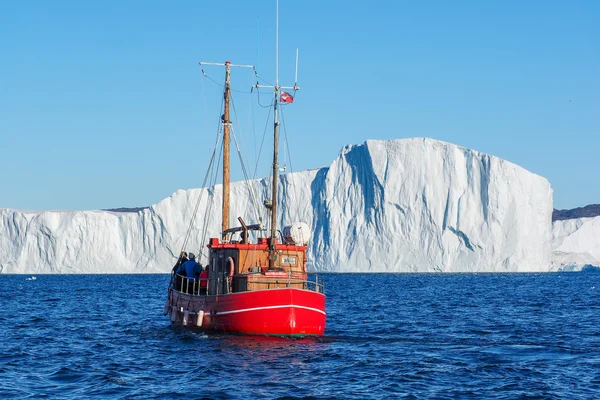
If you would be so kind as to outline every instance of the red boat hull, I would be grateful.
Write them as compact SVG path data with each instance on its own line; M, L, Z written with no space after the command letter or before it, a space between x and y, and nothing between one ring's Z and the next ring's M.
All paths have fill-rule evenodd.
M273 289L243 292L214 296L203 296L183 294L170 289L169 302L172 324L196 330L254 335L301 336L319 336L323 335L326 323L325 302L325 295L317 292L293 288Z

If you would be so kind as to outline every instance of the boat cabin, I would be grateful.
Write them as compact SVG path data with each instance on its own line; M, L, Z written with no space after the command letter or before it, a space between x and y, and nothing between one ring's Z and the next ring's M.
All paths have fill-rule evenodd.
M270 247L268 238L259 238L257 243L243 243L244 239L240 241L221 242L218 238L211 238L207 246L210 250L208 294L213 295L277 288L290 287L304 289L307 278L306 255L306 245L300 245L279 243L279 239L275 239L276 253L272 267L269 267Z

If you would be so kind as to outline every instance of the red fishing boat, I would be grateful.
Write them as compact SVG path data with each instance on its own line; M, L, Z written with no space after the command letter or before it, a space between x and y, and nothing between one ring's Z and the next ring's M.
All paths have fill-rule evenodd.
M322 283L317 278L308 281L306 269L306 245L299 245L279 243L277 239L263 238L256 243L233 243L212 238L208 246L210 253L209 273L206 294L202 294L201 281L175 275L169 288L168 302L165 312L169 314L173 325L199 330L245 334L294 336L323 335L326 321L325 300ZM276 257L272 258L273 249L270 243L274 243Z
M282 90L298 91L297 82L292 86L279 86L277 67L275 85L267 86L256 84L253 89L271 88L273 95L274 137L271 198L264 201L263 205L269 215L270 227L264 230L261 223L247 225L242 217L238 218L239 226L229 227L230 155L230 104L231 98L230 75L232 67L255 67L225 63L199 63L203 65L220 65L225 67L224 108L222 117L223 195L221 228L218 237L210 238L208 245L207 276L200 277L184 276L173 273L169 287L165 315L170 315L171 325L201 331L256 335L301 336L323 336L326 323L325 298L323 282L317 275L309 279L307 268L307 247L310 235L308 226L301 222L284 227L283 232L278 238L277 210L278 154L279 129L278 104L293 102L293 95ZM296 57L296 82L297 78L297 61Z

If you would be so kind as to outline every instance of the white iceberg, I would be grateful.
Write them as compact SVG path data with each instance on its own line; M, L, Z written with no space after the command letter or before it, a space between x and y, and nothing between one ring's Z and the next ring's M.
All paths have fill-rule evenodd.
M437 140L417 138L385 141L370 140L361 145L346 146L329 167L282 175L278 189L279 209L283 211L280 228L298 221L307 222L313 233L309 247L310 269L315 271L360 272L506 272L549 271L550 265L552 230L552 189L546 179L502 159ZM220 225L221 186L207 189L179 190L170 197L144 210L129 213L102 211L59 211L29 212L7 209L0 209L0 272L31 274L56 273L149 273L170 271L182 246L198 195L202 195L198 218L194 222L187 250L204 249L202 238L203 228L215 237ZM248 194L249 185L264 199L269 194L268 179L232 183L231 221L242 215L247 223L257 223ZM210 208L207 227L203 226L204 214Z
M600 266L600 216L591 218L583 218L555 221L553 224L553 235L552 246L553 250L552 261L552 270L577 271L588 265Z

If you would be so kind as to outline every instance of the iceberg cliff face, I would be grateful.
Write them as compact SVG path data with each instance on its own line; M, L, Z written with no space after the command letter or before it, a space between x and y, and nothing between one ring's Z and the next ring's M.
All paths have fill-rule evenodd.
M364 272L503 272L546 271L550 270L552 191L547 180L507 161L444 142L428 139L405 139L388 141L368 141L362 145L346 146L330 166L321 169L282 175L278 189L279 206L282 211L281 227L297 221L307 222L314 233L309 247L310 268L315 271ZM220 226L221 187L182 190L149 208L131 214L105 211L31 213L5 209L0 210L0 273L145 273L170 271L183 244L195 205L200 195L198 216L194 221L186 250L195 252L203 248L203 231L215 238ZM247 223L257 223L256 207L249 200L249 187L257 194L259 204L269 193L268 180L232 183L231 221L242 215Z
M547 271L550 264L550 222L552 210L552 191L547 180L504 160L446 143L427 139L409 139L393 141L367 141L365 145L346 147L330 167L320 172L323 181L319 204L315 206L315 216L323 216L314 220L315 237L313 251L314 259L324 261L320 268L349 271L456 272L479 271Z
M553 237L552 246L553 250L552 261L552 270L579 270L586 265L600 266L600 217L583 218L555 221L553 224Z

